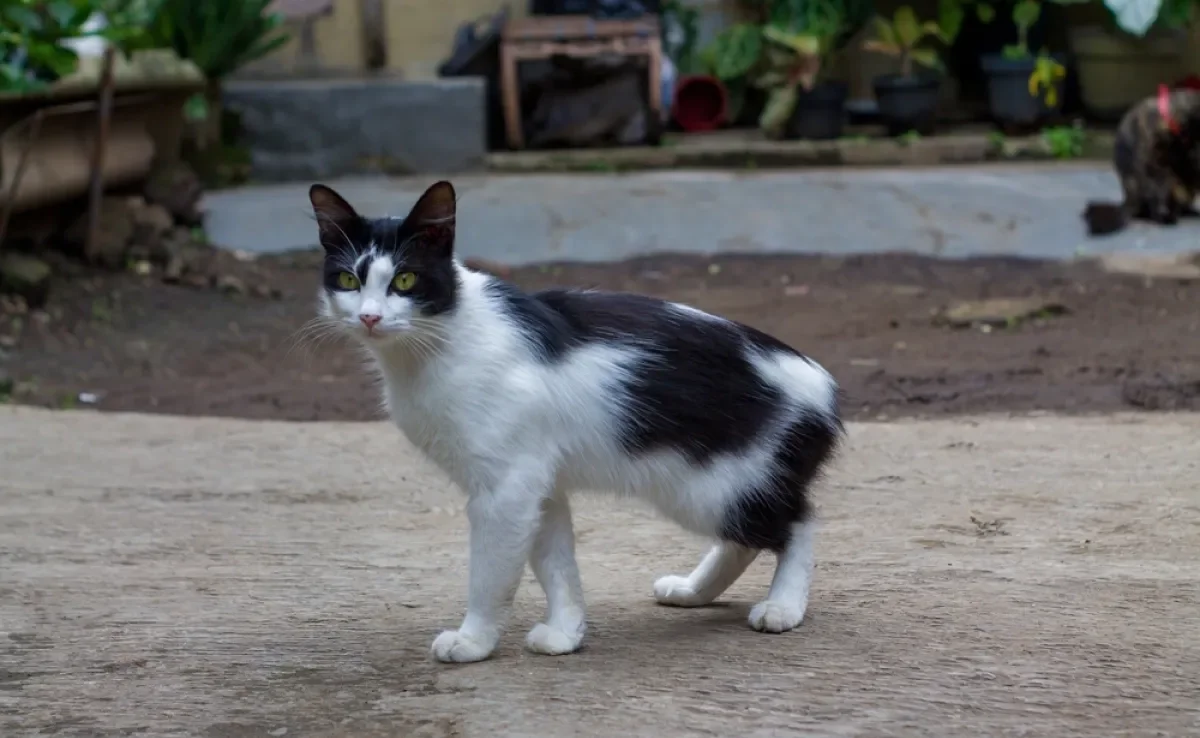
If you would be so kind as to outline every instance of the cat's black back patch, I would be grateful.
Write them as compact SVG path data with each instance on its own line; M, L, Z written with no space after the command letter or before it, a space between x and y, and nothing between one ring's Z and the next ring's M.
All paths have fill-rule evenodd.
M763 381L747 358L748 348L799 354L778 340L738 323L694 312L658 299L633 294L553 290L527 295L496 280L489 288L494 297L500 298L543 362L558 362L574 347L594 343L611 343L633 347L648 357L638 365L626 388L629 402L621 441L626 451L634 455L666 448L678 450L695 463L706 463L713 455L741 452L755 443L781 412L787 412L779 389Z

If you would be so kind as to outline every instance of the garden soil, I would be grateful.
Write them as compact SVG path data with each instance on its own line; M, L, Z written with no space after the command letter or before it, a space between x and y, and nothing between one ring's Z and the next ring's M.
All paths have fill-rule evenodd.
M1093 261L1058 262L1006 259L938 260L899 254L847 257L806 256L734 257L658 256L613 264L554 264L511 270L496 268L527 289L561 285L631 290L680 300L770 332L823 363L843 384L847 418L878 419L1001 411L1079 413L1200 408L1200 279L1108 274ZM362 420L379 418L379 402L358 353L335 341L315 341L301 329L315 312L320 253L307 252L242 261L225 253L205 279L168 286L153 275L105 274L59 267L48 306L33 313L0 315L0 374L7 373L9 399L52 407L90 404L101 410L299 420Z

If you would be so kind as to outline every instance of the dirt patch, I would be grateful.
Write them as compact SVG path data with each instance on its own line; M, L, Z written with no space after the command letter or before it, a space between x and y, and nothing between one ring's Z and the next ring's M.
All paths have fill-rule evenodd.
M845 386L848 418L887 418L1001 410L1019 411L1100 412L1123 408L1175 409L1200 407L1200 281L1108 273L1089 262L1065 263L1012 259L939 260L899 254L835 258L818 256L659 256L603 265L555 264L511 270L511 278L524 288L570 285L630 290L681 300L771 332L824 363ZM91 403L100 409L306 420L359 420L377 417L378 401L356 354L333 345L298 346L297 331L313 314L319 253L301 253L246 262L222 257L217 284L166 285L155 275L58 272L45 311L0 317L0 374L9 373L11 398L52 407ZM982 311L1033 305L1006 318L946 322L946 310L962 310L975 302Z

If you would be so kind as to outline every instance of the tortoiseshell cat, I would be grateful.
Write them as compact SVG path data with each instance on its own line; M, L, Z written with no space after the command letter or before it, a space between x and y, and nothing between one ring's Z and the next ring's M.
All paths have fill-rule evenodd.
M1133 217L1166 225L1175 224L1180 216L1196 214L1192 204L1200 190L1200 91L1192 89L1176 89L1142 100L1127 112L1118 127L1114 150L1114 165L1121 182L1124 198L1123 203L1089 202L1083 214L1090 235L1110 234L1122 230Z

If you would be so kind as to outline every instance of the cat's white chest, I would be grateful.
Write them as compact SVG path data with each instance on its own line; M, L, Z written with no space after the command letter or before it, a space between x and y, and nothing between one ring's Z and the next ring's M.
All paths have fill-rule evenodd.
M385 377L385 396L391 419L409 441L465 489L487 485L503 464L503 443L497 443L496 434L504 427L507 413L498 406L496 394L484 386L465 382L455 382L452 374L416 377Z

